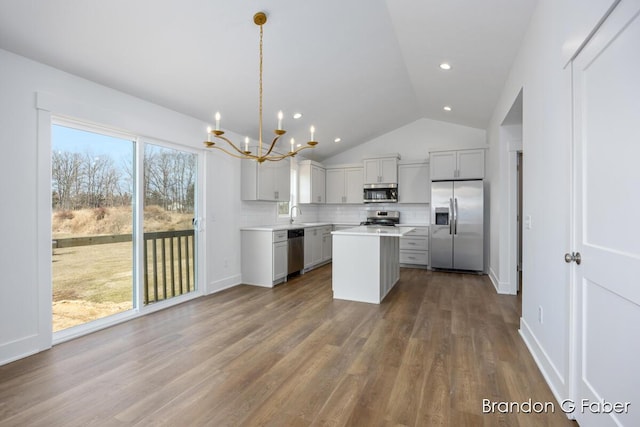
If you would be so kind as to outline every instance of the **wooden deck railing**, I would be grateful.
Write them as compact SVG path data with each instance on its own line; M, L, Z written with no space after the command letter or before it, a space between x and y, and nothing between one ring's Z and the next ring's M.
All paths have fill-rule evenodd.
M149 304L187 293L195 290L195 264L194 260L195 248L194 229L189 230L169 231L144 233L144 305ZM52 241L52 248L67 248L71 247L117 243L132 242L132 234L117 235L97 236L57 239Z

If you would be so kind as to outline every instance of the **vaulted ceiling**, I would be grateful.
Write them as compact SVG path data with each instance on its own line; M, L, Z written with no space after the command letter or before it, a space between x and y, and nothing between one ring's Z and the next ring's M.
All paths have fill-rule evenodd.
M264 29L264 126L267 137L275 127L277 110L285 111L286 142L293 136L299 143L309 140L308 127L314 124L319 145L314 157L320 160L424 117L479 128L486 128L537 1L533 0L284 0L255 1L207 0L166 1L150 0L4 0L0 2L0 47L43 63L211 123L216 110L222 114L221 127L256 139L258 132L258 28L253 22L254 12L265 11L269 17ZM452 65L447 72L438 67L443 61ZM303 112L301 120L292 119L293 112Z

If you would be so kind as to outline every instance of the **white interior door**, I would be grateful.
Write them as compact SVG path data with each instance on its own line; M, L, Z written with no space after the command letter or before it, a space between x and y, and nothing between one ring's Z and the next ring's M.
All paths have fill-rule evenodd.
M623 0L612 13L573 63L575 160L575 250L581 254L581 265L574 264L575 303L573 336L575 369L572 373L573 396L576 407L574 413L581 427L617 425L640 426L640 366L637 359L640 354L640 278L640 166L640 0Z

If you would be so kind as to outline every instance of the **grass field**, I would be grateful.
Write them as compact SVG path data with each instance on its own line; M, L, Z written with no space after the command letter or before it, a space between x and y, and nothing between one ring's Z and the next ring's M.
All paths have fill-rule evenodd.
M131 309L133 298L133 242L120 243L73 247L53 250L52 276L53 280L53 330L57 331ZM124 234L131 232L131 208L113 208L101 211L88 209L54 214L52 221L53 238L82 237L93 235ZM152 206L145 214L145 231L165 231L191 228L191 214L168 212ZM158 299L163 299L164 295L160 294ZM148 264L151 272L152 265Z

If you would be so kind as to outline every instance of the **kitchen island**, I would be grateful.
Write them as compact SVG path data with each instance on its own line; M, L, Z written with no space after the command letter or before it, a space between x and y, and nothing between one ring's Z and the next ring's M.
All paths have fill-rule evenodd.
M410 227L361 226L332 232L333 246L332 286L333 298L379 304L399 280L399 238L414 229Z

